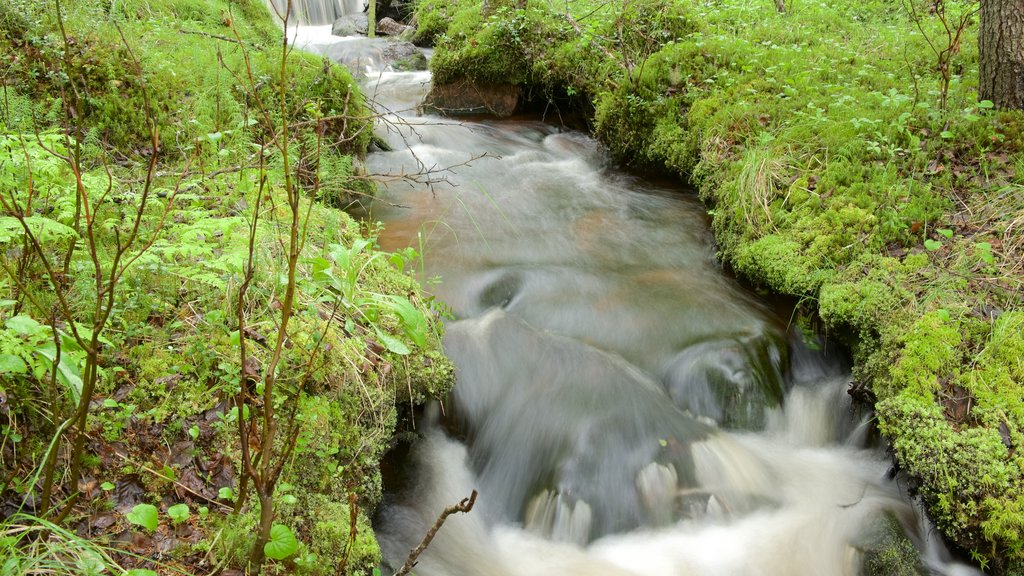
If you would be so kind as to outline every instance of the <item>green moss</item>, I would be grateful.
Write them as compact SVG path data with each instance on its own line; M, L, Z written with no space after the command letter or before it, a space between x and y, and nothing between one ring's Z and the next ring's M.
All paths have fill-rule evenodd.
M867 576L916 576L926 573L921 562L920 554L906 535L899 523L893 516L887 515L877 522L873 530L864 537L865 542L860 548L864 557L863 566L863 573Z
M830 271L816 268L815 263L804 255L799 244L780 235L770 234L750 244L737 246L732 257L737 270L746 276L785 293L794 294L814 293L818 287L831 275Z
M306 505L309 510L315 510L316 514L309 514L306 523L311 552L317 555L318 562L309 568L308 574L321 575L336 574L336 567L345 566L347 573L358 574L366 574L379 565L381 558L381 551L374 537L372 528L363 509L357 510L354 525L355 531L354 538L351 532L353 525L352 512L348 504L321 498L310 498Z

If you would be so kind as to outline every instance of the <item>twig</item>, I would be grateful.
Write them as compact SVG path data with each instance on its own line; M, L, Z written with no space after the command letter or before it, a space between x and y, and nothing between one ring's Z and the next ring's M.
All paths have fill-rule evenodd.
M410 572L415 566L420 555L429 545L448 517L456 513L467 513L473 508L478 492L474 489L469 498L464 499L458 504L446 507L436 520L434 524L427 532L418 546L411 551L406 561L403 565L393 576L404 576Z
M233 38L225 36L213 34L201 31L188 30L184 29L179 29L179 33L197 35L202 36L235 44L246 44L246 42ZM248 43L251 47L256 48L256 44Z

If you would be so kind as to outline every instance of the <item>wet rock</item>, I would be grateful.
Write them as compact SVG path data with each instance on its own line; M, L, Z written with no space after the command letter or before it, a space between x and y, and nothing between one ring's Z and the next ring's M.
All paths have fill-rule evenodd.
M677 354L669 364L663 380L666 388L676 405L697 415L711 419L724 427L750 429L764 426L766 408L778 406L783 396L780 349L772 342L758 342L743 338L703 342L686 348Z
M889 514L879 519L871 529L854 545L863 558L861 576L918 576L931 573L924 568L918 551L895 516Z
M456 365L460 384L454 389L453 413L472 440L470 458L479 475L481 493L491 494L491 505L510 520L527 522L529 529L555 539L585 543L591 539L643 525L655 525L680 517L673 508L680 490L695 485L691 444L714 433L713 429L685 415L670 403L656 383L621 358L576 341L540 330L497 308L480 318L455 322L446 329L446 352Z
M341 37L361 35L365 35L368 31L368 19L366 13L347 14L335 20L332 26L332 35Z
M381 35L390 36L399 36L413 28L411 27L400 23L388 17L383 18L377 23L376 32Z
M509 117L518 109L522 94L521 88L511 84L477 84L464 79L448 84L434 85L422 105L425 111L453 116L485 114L500 117Z
M393 41L387 43L382 52L382 58L387 67L395 71L415 71L426 70L428 67L428 62L426 57L421 50L411 43L402 41Z

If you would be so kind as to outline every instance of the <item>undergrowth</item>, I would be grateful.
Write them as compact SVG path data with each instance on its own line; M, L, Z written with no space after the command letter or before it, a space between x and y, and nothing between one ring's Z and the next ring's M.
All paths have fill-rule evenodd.
M379 461L410 406L444 393L453 381L452 366L441 352L439 309L409 274L418 254L380 252L373 229L360 225L339 209L374 190L358 166L372 138L372 115L348 70L309 55L282 51L281 32L261 0L214 1L76 0L42 3L14 0L0 5L0 61L4 70L0 97L0 249L0 553L0 571L6 573L151 574L236 569L258 572L266 555L268 573L367 573L380 558L367 518L381 497ZM256 562L250 553L257 544L258 496L272 502L274 524ZM280 479L260 486L245 465L246 450L256 451L256 468L273 459ZM239 438L267 439L257 450Z

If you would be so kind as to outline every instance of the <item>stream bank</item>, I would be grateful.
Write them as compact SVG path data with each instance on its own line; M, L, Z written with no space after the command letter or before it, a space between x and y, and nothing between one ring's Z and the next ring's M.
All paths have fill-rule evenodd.
M245 449L281 463L274 499L274 533L290 535L263 568L265 574L366 574L379 564L381 554L368 521L381 496L380 459L409 425L414 406L444 395L453 383L453 368L441 350L438 306L408 273L416 264L416 252L384 253L376 242L377 229L357 223L340 208L375 189L360 167L372 137L372 112L349 70L298 50L282 54L282 31L262 0L177 0L168 2L72 0L57 3L16 0L0 2L0 193L5 201L0 216L0 325L0 572L7 574L241 574L254 546L260 508L242 463ZM109 297L109 320L101 333L95 382L84 428L65 420L83 398L84 351L72 333L88 331ZM269 405L277 409L280 432L273 442L259 443ZM56 480L46 505L44 463L52 441ZM82 437L81 478L72 478L71 444ZM140 241L119 262L119 250L137 231ZM294 282L289 277L290 247L295 246ZM286 331L281 309L293 306ZM267 394L269 373L278 392Z
M639 168L673 173L694 183L711 214L721 259L745 278L768 290L798 297L821 318L830 337L840 338L854 351L854 387L875 404L878 425L942 533L978 564L1000 574L1020 573L1024 556L1024 393L1024 329L1021 305L1024 205L1024 118L1020 113L993 111L975 99L976 54L972 38L965 40L948 110L939 110L927 43L905 15L882 3L799 5L781 15L769 3L660 1L631 4L579 2L553 4L422 0L417 15L420 36L437 42L431 68L436 83L513 87L519 94L547 94L554 105L568 101L592 105L594 131L619 161Z

